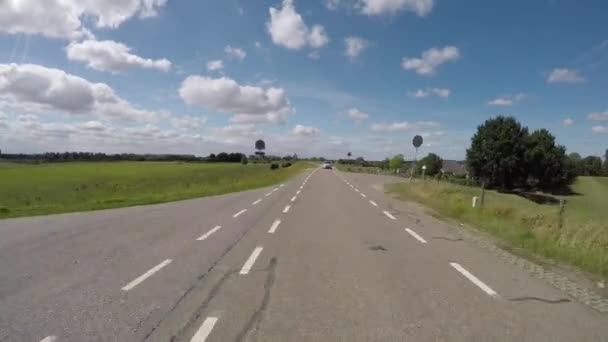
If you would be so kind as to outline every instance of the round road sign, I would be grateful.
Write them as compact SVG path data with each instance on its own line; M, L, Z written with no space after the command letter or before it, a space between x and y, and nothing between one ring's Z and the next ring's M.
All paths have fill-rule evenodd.
M422 145L423 141L423 140L422 136L418 135L416 135L413 139L413 146L416 148L420 147Z

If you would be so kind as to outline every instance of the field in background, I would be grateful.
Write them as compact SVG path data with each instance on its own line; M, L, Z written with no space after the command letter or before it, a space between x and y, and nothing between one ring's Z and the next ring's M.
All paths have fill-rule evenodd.
M404 199L414 200L434 209L443 215L462 221L489 232L507 242L511 246L557 260L564 261L601 276L608 277L608 177L578 177L572 189L577 195L563 196L567 201L563 219L563 226L559 228L559 204L539 204L515 194L504 194L493 191L486 191L486 200L483 210L471 207L471 197L480 195L480 189L476 188L429 180L390 185L389 190L398 194Z
M68 163L51 163L35 165L4 163L0 163L0 218L80 211L111 208L172 201L198 197L216 195L267 186L284 181L301 170L311 167L309 163L299 162L290 167L271 170L268 164L209 163L157 162L72 162Z

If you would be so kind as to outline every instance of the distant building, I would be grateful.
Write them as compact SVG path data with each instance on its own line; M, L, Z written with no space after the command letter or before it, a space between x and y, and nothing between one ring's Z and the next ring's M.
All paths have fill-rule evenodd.
M447 160L443 160L443 162L441 172L445 174L449 174L457 176L461 176L468 175L468 171L466 170L466 166L465 161Z

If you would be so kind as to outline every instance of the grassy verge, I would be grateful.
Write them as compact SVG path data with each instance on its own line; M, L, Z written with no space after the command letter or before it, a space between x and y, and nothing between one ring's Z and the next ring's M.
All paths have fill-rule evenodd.
M504 194L493 191L487 191L484 209L471 208L471 200L473 196L479 196L480 189L458 185L432 181L395 184L389 186L389 190L396 193L404 199L414 200L434 209L443 215L460 220L492 234L512 246L556 260L566 262L603 277L608 277L608 178L590 177L579 177L572 189L578 194L565 197L568 202L564 215L562 228L559 227L559 205L549 204L539 204L513 194Z
M376 174L384 172L379 168L377 167L366 167L354 165L336 163L334 165L338 170L346 172L365 173L372 174Z
M299 162L290 167L271 171L268 164L215 164L164 162L76 162L64 163L32 165L0 163L0 218L16 217L122 207L145 204L158 203L246 190L271 185L285 180L300 171L311 166L308 162Z

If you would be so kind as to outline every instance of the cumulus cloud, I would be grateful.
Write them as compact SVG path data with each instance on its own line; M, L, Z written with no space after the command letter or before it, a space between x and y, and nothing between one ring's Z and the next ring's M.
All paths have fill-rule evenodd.
M347 111L347 115L352 121L356 123L360 123L368 119L370 115L364 112L363 112L356 108L352 108Z
M75 39L93 35L84 26L84 22L92 21L97 28L116 28L126 21L135 16L142 18L152 17L158 15L158 10L166 4L167 0L124 0L120 1L108 0L85 1L81 0L2 0L0 4L0 31L12 34L20 33L31 34L40 34L52 38Z
M298 124L299 125L296 125L292 131L292 133L298 136L305 137L310 137L318 135L321 131L317 128L312 126L306 126Z
M171 62L164 58L155 60L141 57L131 53L131 48L121 43L110 40L103 41L91 40L87 40L80 42L74 42L68 45L66 49L68 59L75 61L87 63L87 66L95 70L116 73L121 73L131 68L138 67L136 68L154 69L165 72L170 70L171 66Z
M233 47L229 45L224 48L224 50L228 57L238 59L242 61L246 58L247 54L243 49L237 47Z
M441 98L447 98L449 97L451 93L450 89L444 88L428 88L424 89L419 89L414 92L408 92L408 95L415 98L426 98L430 96L431 95L435 95Z
M430 121L419 121L412 123L405 121L401 122L385 123L376 123L371 126L371 130L377 132L391 132L408 131L422 128L435 127L439 126L438 122Z
M358 3L363 14L370 15L377 15L394 14L403 11L415 12L418 16L425 16L430 13L434 5L434 0L359 0Z
M176 129L184 131L187 131L199 129L202 125L206 123L207 118L203 118L188 116L184 116L182 117L176 117L171 119L171 125Z
M324 0L324 4L328 10L336 10L340 5L341 0Z
M352 61L356 60L359 55L366 49L369 47L369 42L362 38L353 36L345 38L345 55Z
M221 112L234 115L230 122L241 123L280 123L285 122L288 116L293 110L284 89L275 87L265 88L255 86L241 85L229 78L224 77L218 78L213 78L197 76L190 76L183 81L179 91L181 98L189 105L200 105Z
M0 111L0 128L4 128L8 127L8 116L4 113Z
M323 26L319 25L314 25L311 30L305 23L302 17L295 9L293 0L283 0L281 9L272 7L269 9L270 15L270 20L266 22L266 27L274 44L282 46L291 49L298 50L308 45L314 48L318 48L324 46L329 42L329 38Z
M207 62L206 66L207 70L212 71L218 71L223 69L224 67L223 61L221 60L212 60L208 62Z
M608 111L603 111L605 112L596 112L590 113L587 115L587 119L593 121L608 121Z
M567 118L562 121L562 125L565 127L569 127L574 125L575 121L573 119Z
M592 127L592 132L598 134L608 134L608 126L597 125Z
M0 64L0 105L39 112L52 111L71 114L90 114L111 119L134 121L150 121L156 119L156 113L135 108L127 101L117 96L112 88L103 83L92 83L80 77L67 73L62 70L29 64Z
M493 99L488 102L488 105L495 106L510 106L515 104L521 101L526 98L525 94L519 93L520 94L510 95L506 95Z
M547 79L547 83L582 83L586 80L575 70L564 68L556 68L552 70Z
M460 53L458 48L453 46L448 46L441 48L434 47L423 52L421 58L403 58L402 63L403 70L413 70L418 74L427 76L436 74L435 73L436 68L445 63L450 62L454 62L460 58Z

